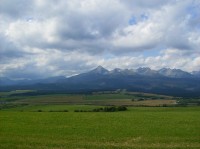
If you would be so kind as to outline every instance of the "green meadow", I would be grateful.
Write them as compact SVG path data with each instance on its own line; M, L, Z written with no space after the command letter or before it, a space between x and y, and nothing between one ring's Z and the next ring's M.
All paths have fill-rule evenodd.
M3 149L50 149L96 149L128 149L126 148L135 149L152 149L156 148L161 149L200 149L200 107L133 107L129 107L128 111L120 112L72 112L76 109L89 109L95 107L80 105L37 105L25 107L11 108L4 111L0 111L0 148ZM47 112L50 110L62 110L67 108L70 112ZM35 112L40 109L44 112Z
M36 91L18 90L20 91L4 92L0 92L0 149L200 149L200 107L188 105L184 107L179 107L179 99L169 96L141 93L115 93L111 92L105 93L97 93L86 95L54 94L42 95L29 95ZM95 109L103 108L106 106L122 106L127 106L128 111L106 112L87 112ZM200 99L195 99L196 103Z

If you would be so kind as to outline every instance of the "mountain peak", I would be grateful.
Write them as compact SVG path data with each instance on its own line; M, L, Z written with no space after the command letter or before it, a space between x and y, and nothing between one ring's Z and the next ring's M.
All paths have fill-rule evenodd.
M158 73L164 76L176 78L182 78L191 77L191 74L180 69L175 69L167 68L163 68L161 69L157 72L160 72Z
M136 70L141 71L147 71L152 70L148 67L140 67Z
M116 68L112 70L111 73L119 73L123 71L123 70L119 68Z
M108 70L101 66L99 66L90 72L92 72L92 73L105 74L109 72Z
M105 69L103 66L99 65L96 69Z
M141 67L137 69L136 68L136 72L140 74L145 74L152 73L154 71L152 70L148 67Z

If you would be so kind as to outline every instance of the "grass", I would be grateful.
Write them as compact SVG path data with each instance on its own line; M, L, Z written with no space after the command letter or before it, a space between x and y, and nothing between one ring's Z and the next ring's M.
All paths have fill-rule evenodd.
M167 96L143 93L137 93L131 92L127 93L114 93L110 92L104 93L96 93L89 95L51 94L53 95L39 95L31 96L23 93L34 92L27 90L17 90L19 91L5 92L0 92L0 149L14 148L25 149L66 149L124 149L131 148L136 149L161 149L200 149L200 107L152 107L155 106L175 106L176 102L173 97ZM130 106L127 111L121 112L99 112L73 112L76 110L81 110L86 111L102 107L102 106L115 105L117 106L124 105ZM130 107L132 106L153 106L151 107Z
M38 110L42 110L43 112L56 111L61 111L68 110L70 112L74 112L74 110L91 110L96 108L100 108L101 106L85 105L57 105L47 104L45 105L24 105L16 107L3 109L2 111L13 111L18 112L16 111L21 112L37 112Z
M160 95L151 94L143 93L136 93L132 92L126 93L105 93L107 94L101 93L96 93L88 95L79 95L61 94L37 95L37 94L33 96L27 95L22 94L25 93L30 92L32 91L21 90L23 91L18 90L20 91L4 92L0 93L0 94L5 95L0 97L0 102L4 103L4 102L12 104L54 104L52 105L59 104L77 104L81 105L85 104L90 105L98 105L103 106L110 105L121 106L119 105L134 106L153 106L172 105L170 106L176 105L176 101L172 97ZM0 106L0 110L2 108L1 104Z
M108 99L106 100L111 99L135 99L135 100L143 98L144 99L171 99L172 101L173 97L172 96L168 96L155 94L146 93L132 92L127 92L111 93L101 93L95 92L97 93L94 93L90 95L85 96L84 99L89 100L101 100Z
M89 100L104 100L107 99L105 100L114 99L114 100L121 99L131 99L135 96L131 95L121 94L91 94L93 95L88 95L84 97L84 99Z
M32 92L37 92L34 90L13 90L15 91L4 92L0 92L0 96L6 96L14 94L20 94Z
M12 148L27 149L66 149L64 148L73 149L125 149L129 148L138 149L156 149L154 148L162 149L200 149L200 107L175 107L171 108L147 107L129 107L129 110L125 112L105 113L97 113L93 112L79 113L72 112L73 109L78 108L90 108L90 106L84 106L78 105L74 106L56 105L44 105L39 107L33 107L26 107L26 112L17 112L17 110L4 111L0 111L0 148L3 149ZM48 111L50 109L55 110L67 108L70 112L30 112L38 108Z

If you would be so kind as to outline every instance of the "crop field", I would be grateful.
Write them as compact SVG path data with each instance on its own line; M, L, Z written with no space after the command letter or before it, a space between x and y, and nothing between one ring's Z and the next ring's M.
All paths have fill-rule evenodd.
M54 94L40 95L34 94L36 95L23 94L26 93L32 93L36 91L17 90L19 91L5 92L0 93L0 102L2 103L7 102L5 103L16 104L66 104L93 105L98 105L102 106L111 105L121 106L119 105L134 106L161 106L166 105L171 106L176 105L176 98L169 96L160 95L143 93L95 93L86 95L82 94ZM0 104L0 108L2 107Z

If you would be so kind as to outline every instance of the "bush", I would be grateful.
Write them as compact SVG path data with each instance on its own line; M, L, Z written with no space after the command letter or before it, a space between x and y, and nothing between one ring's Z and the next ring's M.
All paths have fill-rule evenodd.
M92 110L74 110L74 112L113 112L122 111L126 111L127 109L127 107L123 106L115 107L117 106L111 106L111 107L97 108L96 108Z
M38 112L44 112L42 110L38 110Z
M123 106L119 106L118 109L118 111L126 111L127 109L127 107Z
M68 110L49 110L49 112L68 112Z
M113 112L117 111L117 108L113 106L111 107L106 107L104 108L104 112Z
M93 109L92 112L103 112L103 108L95 108L97 109Z

